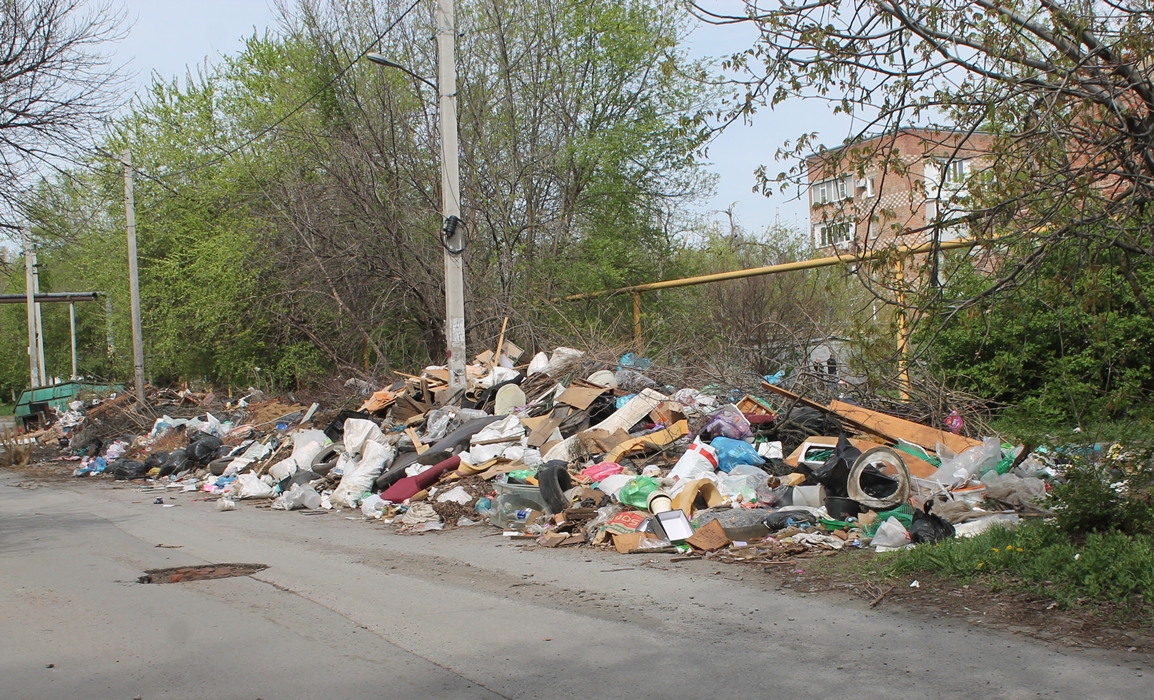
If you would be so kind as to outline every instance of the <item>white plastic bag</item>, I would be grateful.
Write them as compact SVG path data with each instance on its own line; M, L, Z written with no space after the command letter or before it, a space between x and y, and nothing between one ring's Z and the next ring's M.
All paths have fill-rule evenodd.
M320 430L311 429L299 431L292 434L293 449L290 456L269 468L268 472L276 481L280 481L295 474L298 470L305 470L310 468L313 460L324 448L324 446L330 442L327 436Z
M471 439L471 445L468 451L469 457L461 456L471 464L481 464L489 460L500 456L508 449L513 446L520 446L521 439L525 434L525 429L523 424L517 416L511 415L502 420L492 423L475 434ZM482 445L477 443L487 442L509 437L509 442L500 442Z
M447 491L436 496L436 501L440 503L451 502L461 505L467 505L473 501L473 497L461 486L457 486Z
M527 371L527 376L532 376L545 371L549 364L549 359L546 353L542 352L538 352L530 361Z
M386 443L385 436L375 422L363 419L347 418L344 425L343 442L346 453L355 457L363 454L367 442Z
M756 499L756 491L767 484L769 475L761 469L748 465L737 465L728 474L718 473L717 478L718 487L722 494L734 498L741 495L743 502L748 503Z
M521 374L514 369L497 366L486 376L477 381L477 385L483 388L491 388L497 385L516 379Z
M230 497L237 499L270 498L275 494L275 489L264 482L252 472L247 472L238 476L235 482L230 485Z
M1013 474L1000 475L992 471L983 476L981 480L986 486L986 496L1002 503L1018 508L1036 506L1046 497L1046 485L1041 479L1030 477L1023 478Z
M272 505L273 509L290 511L297 509L315 509L321 506L321 498L312 487L293 484L290 489L275 500Z
M364 454L352 469L345 472L338 487L333 492L331 500L334 505L352 508L357 507L363 493L370 491L374 480L392 460L397 452L393 446L370 441L363 446Z
M943 455L942 464L930 480L947 487L958 485L978 476L997 465L1002 458L1000 442L997 438L991 437L984 439L982 444L967 449L950 459L948 450L942 450L939 444L939 455Z
M360 506L362 512L366 518L379 519L387 508L387 504L378 494L375 494L365 499Z
M558 347L554 351L545 370L548 375L556 379L559 372L573 361L586 354L582 351L566 347Z
M872 540L872 546L880 551L888 549L897 549L910 544L910 536L903 524L896 517L890 517L881 525Z
M700 439L695 439L683 454L670 472L668 477L678 480L689 481L697 479L706 474L711 474L716 471L718 462L717 452L713 447L700 441Z

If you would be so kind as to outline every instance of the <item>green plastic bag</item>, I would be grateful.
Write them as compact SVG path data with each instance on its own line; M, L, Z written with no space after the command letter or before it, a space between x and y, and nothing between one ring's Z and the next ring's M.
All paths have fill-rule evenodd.
M656 480L649 477L640 476L628 481L618 494L618 500L622 503L641 510L647 510L647 501L649 494L660 488L660 483Z
M874 521L863 528L863 534L868 537L873 537L882 524L891 517L896 517L907 530L911 527L914 513L914 509L908 505L904 504L894 509L878 513Z

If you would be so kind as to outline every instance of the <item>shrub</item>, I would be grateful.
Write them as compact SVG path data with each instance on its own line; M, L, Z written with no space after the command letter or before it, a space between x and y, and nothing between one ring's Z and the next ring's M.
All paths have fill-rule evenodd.
M1116 530L1131 534L1154 534L1154 467L1150 451L1128 452L1115 445L1108 450L1104 459L1096 460L1078 456L1066 468L1066 482L1054 486L1048 503L1058 527L1071 534L1101 533Z

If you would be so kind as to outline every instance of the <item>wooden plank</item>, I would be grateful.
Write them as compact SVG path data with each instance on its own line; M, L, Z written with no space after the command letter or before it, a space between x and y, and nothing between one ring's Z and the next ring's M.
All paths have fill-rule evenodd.
M799 404L804 406L828 413L835 413L828 407L782 388L763 381L761 386L768 390L795 401ZM847 424L853 429L863 433L868 433L892 440L886 436L876 431L871 429L865 425L849 419L843 416L839 416L843 423Z
M936 446L939 441L957 454L971 447L981 445L980 441L933 428L892 416L835 400L830 403L828 410L848 422L862 426L867 430L881 435L895 442L899 439L915 444L930 452L936 452Z
M407 436L409 436L413 443L415 449L418 455L423 454L428 448L428 446L424 445L412 427L408 427L404 431Z

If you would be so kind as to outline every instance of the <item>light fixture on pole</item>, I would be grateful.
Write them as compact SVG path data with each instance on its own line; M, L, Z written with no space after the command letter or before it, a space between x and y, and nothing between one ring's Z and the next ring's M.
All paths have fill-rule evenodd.
M380 65L400 70L437 90L440 134L442 189L442 228L439 233L444 251L446 310L446 329L449 401L460 401L466 388L465 360L466 356L464 305L463 254L465 246L465 227L461 225L456 100L455 38L453 0L437 0L436 25L438 76L436 84L378 53L366 54L366 58Z

